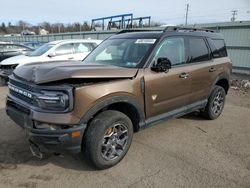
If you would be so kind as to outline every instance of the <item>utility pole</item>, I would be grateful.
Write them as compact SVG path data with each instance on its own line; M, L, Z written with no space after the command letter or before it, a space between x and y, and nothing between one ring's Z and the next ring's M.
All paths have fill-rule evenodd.
M233 23L236 19L236 16L238 12L238 10L232 10L231 13L232 11L232 16L231 20Z
M189 8L189 4L186 4L186 12L185 21L185 25L187 25L188 17Z

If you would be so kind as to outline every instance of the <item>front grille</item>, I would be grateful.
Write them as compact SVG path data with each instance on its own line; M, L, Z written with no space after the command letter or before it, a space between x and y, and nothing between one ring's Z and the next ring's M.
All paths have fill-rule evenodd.
M19 99L21 99L21 100L33 105L34 105L34 101L33 103L34 100L30 98L24 96L14 91L10 90L9 93L13 96Z
M10 79L9 82L11 84L18 87L29 91L32 92L34 91L34 88L30 85L26 83L17 81L12 79Z
M10 95L11 95L25 102L34 106L36 106L37 105L34 99L33 91L34 93L35 91L34 87L33 87L27 83L15 80L10 78L9 81L9 91ZM27 94L28 92L31 96L28 97ZM26 92L26 95L24 95L24 92Z

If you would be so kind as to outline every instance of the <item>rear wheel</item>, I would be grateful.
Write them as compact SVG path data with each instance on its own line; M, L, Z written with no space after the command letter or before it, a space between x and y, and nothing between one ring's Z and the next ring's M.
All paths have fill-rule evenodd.
M133 126L131 120L124 114L118 111L108 110L101 113L94 118L86 131L85 140L83 141L85 145L85 152L86 156L96 168L101 169L105 169L113 166L120 162L126 154L130 147L133 135Z
M212 120L218 118L222 112L224 107L226 94L224 88L216 85L213 90L208 100L208 102L204 110L201 112L202 116L208 119Z

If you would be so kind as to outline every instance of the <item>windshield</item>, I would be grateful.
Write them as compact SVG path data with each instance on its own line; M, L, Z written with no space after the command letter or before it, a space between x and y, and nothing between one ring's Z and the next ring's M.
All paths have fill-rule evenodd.
M40 47L34 51L28 54L28 56L40 56L44 54L45 53L55 45L51 44L47 43L48 44L45 44Z
M84 62L89 63L93 63L108 64L122 67L133 68L137 68L141 67L140 63L152 46L155 43L156 39L109 39L100 44L84 61Z

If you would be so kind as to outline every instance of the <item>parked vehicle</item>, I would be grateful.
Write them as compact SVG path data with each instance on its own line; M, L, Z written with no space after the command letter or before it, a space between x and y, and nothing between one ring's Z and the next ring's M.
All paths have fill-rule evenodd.
M134 32L132 30L120 32L106 40L101 44L86 57L82 64L66 61L58 63L54 62L43 64L35 63L21 66L15 70L9 81L9 92L6 105L6 110L11 119L26 130L32 153L42 159L48 153L59 153L64 152L77 153L83 151L94 166L99 169L109 168L121 161L129 149L134 133L158 122L183 115L195 111L200 111L203 117L211 120L220 117L225 103L225 98L229 88L229 78L232 66L228 57L222 34L207 30L191 29L175 27L168 27L163 32L155 31Z
M0 62L5 59L11 57L23 54L27 54L27 53L32 51L32 48L29 47L24 45L12 43L8 43L2 42L0 44Z
M5 77L10 74L9 70L15 68L15 65L3 66L1 65L1 61L2 61L6 59L11 57L20 55L21 54L26 54L32 51L33 49L24 45L12 43L8 43L2 42L0 44L0 85L5 84L5 79L2 79L2 77Z
M59 61L64 60L83 60L89 53L91 51L99 44L101 43L101 40L93 40L87 39L89 40L63 40L50 42L43 45L34 51L28 54L16 56L16 57L9 58L5 60L0 63L0 79L1 77L3 83L7 80L8 80L8 76L11 75L14 69L19 66L30 63L39 62Z
M36 49L40 47L44 44L46 43L40 42L25 42L23 43L22 44L29 47L33 49Z
M34 35L37 34L33 31L28 30L24 30L19 34L24 35Z

